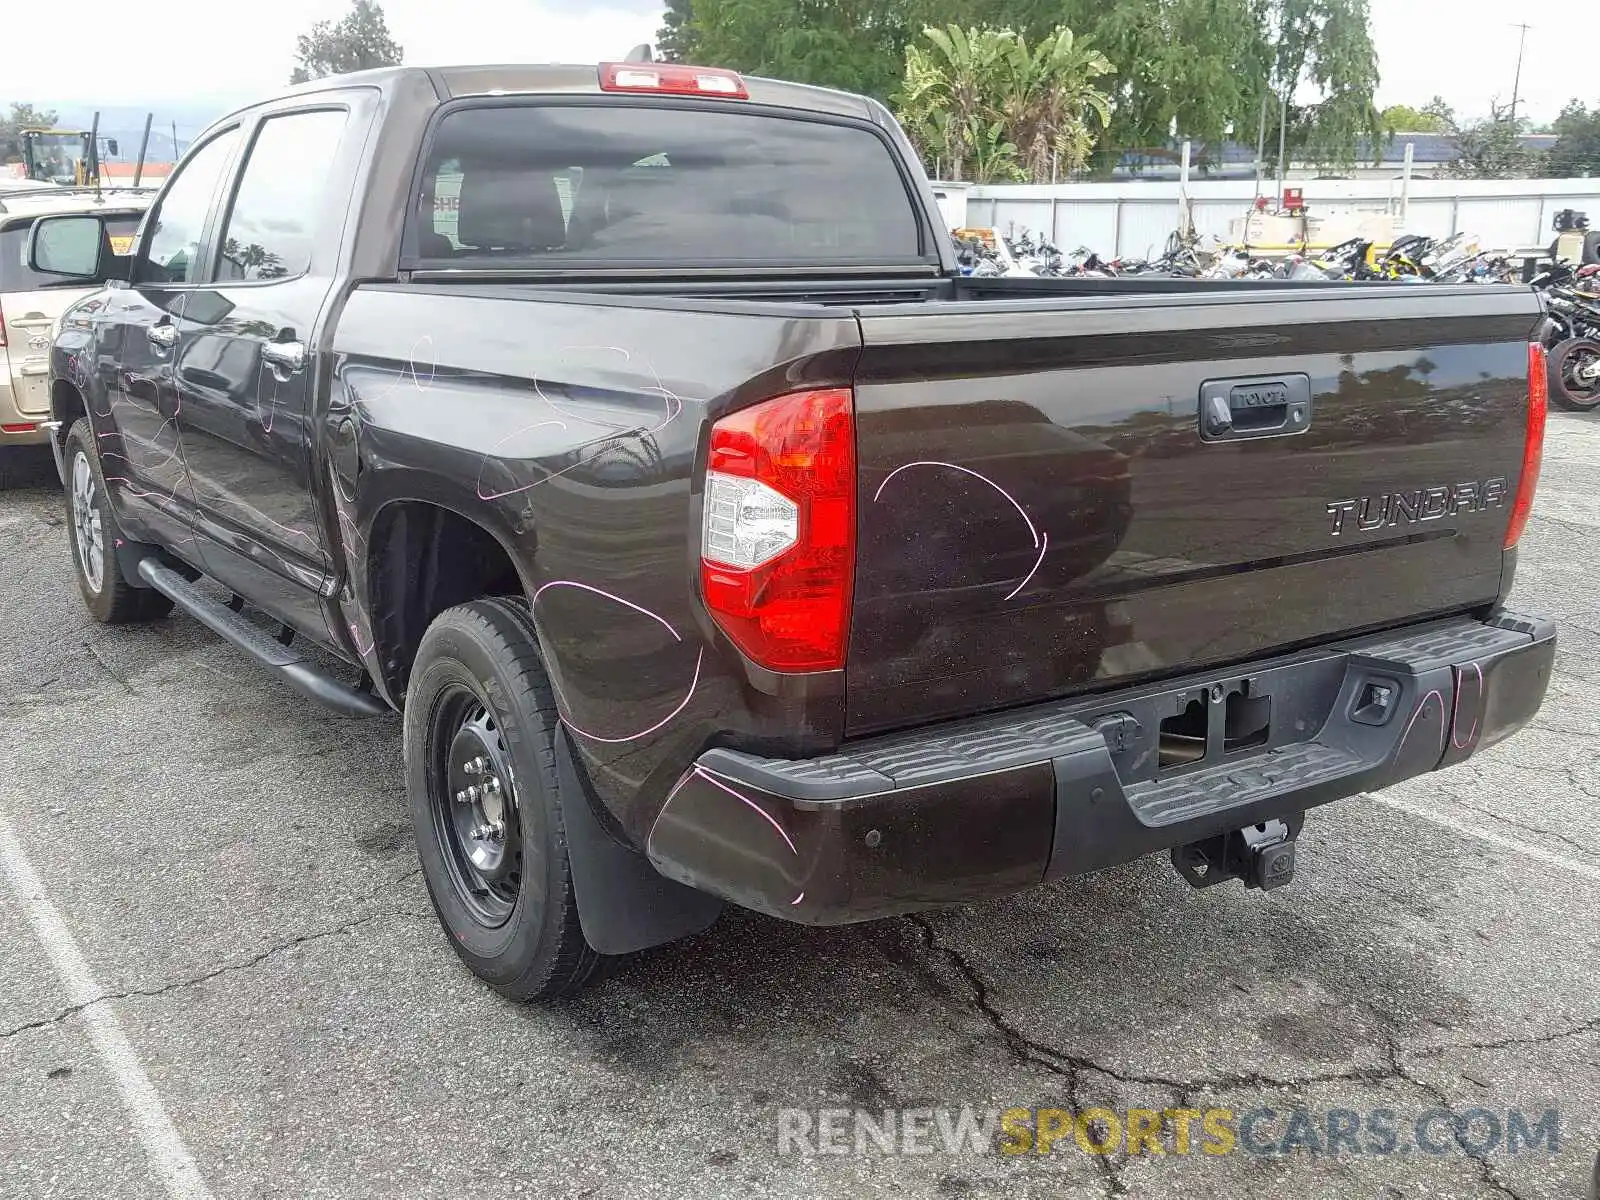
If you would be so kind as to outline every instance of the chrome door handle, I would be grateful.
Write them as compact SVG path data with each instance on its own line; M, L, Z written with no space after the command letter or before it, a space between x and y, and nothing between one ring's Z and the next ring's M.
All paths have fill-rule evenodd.
M298 341L264 343L261 356L274 367L286 373L294 373L302 369L305 363L306 352L304 344Z
M148 327L146 333L148 341L160 351L171 351L175 346L178 339L178 333L175 326L168 324L161 324Z

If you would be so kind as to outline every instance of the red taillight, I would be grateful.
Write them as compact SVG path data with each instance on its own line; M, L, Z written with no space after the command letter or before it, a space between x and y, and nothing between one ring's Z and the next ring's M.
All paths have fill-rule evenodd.
M844 666L855 554L855 502L856 480L852 392L844 388L788 394L738 412L716 423L711 431L701 544L701 577L704 600L714 620L752 661L771 670L793 672L838 669Z
M27 423L6 423L0 424L0 431L9 434L16 434L33 433L38 428L35 423L29 422Z
M749 95L742 78L732 71L675 64L645 63L603 63L599 65L601 91L626 92L748 99Z
M1528 408L1522 470L1504 542L1504 549L1516 547L1530 516L1542 462L1542 452L1548 409L1548 368L1545 348L1539 343L1530 343L1528 359Z

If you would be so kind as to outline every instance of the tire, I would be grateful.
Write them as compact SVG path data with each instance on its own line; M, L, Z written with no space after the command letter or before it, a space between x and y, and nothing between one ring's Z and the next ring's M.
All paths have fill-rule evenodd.
M1600 341L1589 338L1574 338L1562 342L1550 352L1548 370L1550 399L1561 408L1571 411L1589 412L1600 406L1600 379L1580 388L1573 377L1574 370L1580 363L1591 365L1600 358Z
M594 951L582 933L570 871L555 760L558 713L528 613L511 601L481 600L446 610L429 626L422 639L408 685L404 715L404 750L408 792L423 874L438 917L457 954L472 971L500 993L516 1001L550 1000L573 995L592 983L613 960ZM463 802L464 789L482 784L482 797ZM498 821L500 837L486 832Z
M75 577L87 609L95 620L106 625L151 621L166 616L173 608L172 600L156 590L134 586L122 572L115 548L124 537L112 510L97 453L96 438L87 420L79 419L69 431L63 453L66 466L65 497L68 531Z

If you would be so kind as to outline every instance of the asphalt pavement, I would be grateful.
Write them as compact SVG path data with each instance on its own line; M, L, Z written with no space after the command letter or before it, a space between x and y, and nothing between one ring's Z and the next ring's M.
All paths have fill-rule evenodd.
M0 866L0 1195L11 1197L925 1197L1505 1197L1562 1200L1585 1194L1600 1134L1600 597L1600 418L1554 415L1514 603L1559 619L1560 645L1551 695L1533 727L1457 769L1315 811L1302 834L1296 882L1272 894L1188 889L1161 858L978 906L842 929L814 931L731 911L707 934L633 959L591 994L559 1007L518 1007L493 995L461 968L437 927L418 872L401 782L399 722L342 718L315 709L181 614L151 627L105 629L88 621L71 578L61 500L47 480L0 494ZM1085 1154L1111 1134L1105 1119L1065 1134L1047 1155L1012 1133L960 1148L901 1136L961 1113L1031 1110L1194 1110L1195 1141ZM839 1109L897 1123L892 1155L860 1125ZM1237 1144L1199 1138L1217 1109ZM1059 1127L1059 1114L1035 1114L1023 1134Z

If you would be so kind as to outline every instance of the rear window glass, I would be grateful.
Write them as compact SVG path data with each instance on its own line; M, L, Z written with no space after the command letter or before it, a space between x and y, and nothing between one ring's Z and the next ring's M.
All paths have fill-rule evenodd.
M32 222L23 222L0 229L0 294L35 291L54 286L84 286L81 281L65 280L61 277L34 273L27 265L27 245ZM140 219L137 215L107 216L106 221L114 253L131 255L134 235Z
M425 168L412 245L419 257L472 263L500 259L578 259L616 265L655 260L708 264L765 261L799 264L904 261L922 253L915 210L888 146L868 130L835 124L707 109L518 105L468 108L449 113L439 125Z

